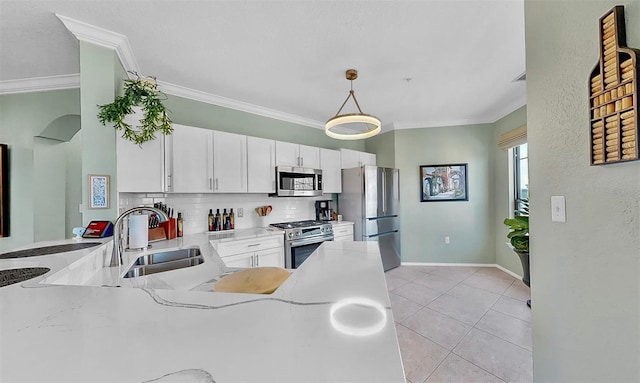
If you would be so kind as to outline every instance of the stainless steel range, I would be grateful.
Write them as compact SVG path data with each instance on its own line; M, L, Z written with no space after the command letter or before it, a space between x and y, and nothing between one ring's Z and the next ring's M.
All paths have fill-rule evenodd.
M320 245L323 241L333 241L333 235L332 225L326 222L310 220L303 221L276 223L269 225L284 230L285 246L285 267L292 269L298 268Z

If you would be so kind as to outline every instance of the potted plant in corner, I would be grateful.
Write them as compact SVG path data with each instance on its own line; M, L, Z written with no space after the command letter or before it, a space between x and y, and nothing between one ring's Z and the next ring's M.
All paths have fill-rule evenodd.
M521 261L523 272L523 276L522 280L526 286L530 287L529 251L529 202L526 198L518 201L521 208L517 211L517 215L513 218L508 218L504 220L504 224L509 227L510 231L507 237L513 247L514 251L519 257ZM527 305L531 308L531 300L527 300Z

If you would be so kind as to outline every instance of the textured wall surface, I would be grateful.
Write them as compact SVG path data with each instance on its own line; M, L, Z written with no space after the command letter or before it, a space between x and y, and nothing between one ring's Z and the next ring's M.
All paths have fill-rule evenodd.
M627 41L630 47L640 48L640 1L636 0L608 1L525 1L527 63L527 119L530 160L531 202L531 285L533 308L533 336L534 380L541 382L639 382L640 376L640 161L600 166L589 166L589 73L598 60L598 19L615 5L626 5ZM566 196L567 223L551 222L550 198L553 194Z
M36 198L45 203L53 204L60 203L47 193L38 193L34 186L34 137L40 134L51 122L64 115L79 113L79 89L65 90L0 96L0 142L8 144L10 148L10 161L11 165L10 180L11 237L0 238L0 250L4 252L14 248L34 242L34 202Z
M522 267L518 256L505 244L509 241L506 237L509 230L503 223L504 219L510 216L510 212L514 210L510 202L511 186L509 183L509 152L501 149L497 147L498 138L501 134L526 124L526 106L523 106L510 114L495 122L494 141L495 190L494 191L496 239L495 245L496 247L496 258L495 263L519 275L522 275Z
M400 171L402 262L465 263L495 263L495 244L494 203L492 195L494 188L494 173L493 124L401 130L395 132L396 147L395 164ZM420 184L419 165L468 163L468 185L469 201L420 202ZM450 244L445 244L444 236L450 236Z

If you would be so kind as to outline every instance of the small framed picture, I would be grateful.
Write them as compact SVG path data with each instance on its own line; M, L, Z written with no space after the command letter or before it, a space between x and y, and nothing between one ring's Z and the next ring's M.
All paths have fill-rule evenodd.
M110 179L109 175L89 175L89 209L108 209L110 200L109 189L110 185L109 184Z
M467 164L444 164L440 165L420 165L421 195L421 202L458 201L468 201Z

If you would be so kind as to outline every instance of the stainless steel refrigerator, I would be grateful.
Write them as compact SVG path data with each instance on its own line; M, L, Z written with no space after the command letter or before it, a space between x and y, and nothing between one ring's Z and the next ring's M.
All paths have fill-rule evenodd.
M385 271L396 267L400 265L400 233L399 210L399 170L395 169L372 166L364 166L356 168L342 170L342 192L339 196L339 204L338 209L344 220L354 222L354 232L355 240L362 241L374 241L378 242L382 258L383 266Z

